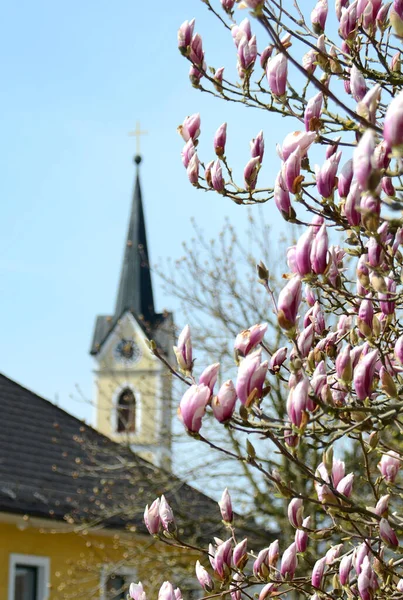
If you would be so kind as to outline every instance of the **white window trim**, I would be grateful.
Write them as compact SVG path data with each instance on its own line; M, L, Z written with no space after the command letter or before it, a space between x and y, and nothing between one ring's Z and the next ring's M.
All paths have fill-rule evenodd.
M8 596L8 600L14 600L15 594L15 584L16 566L19 565L38 567L37 592L38 600L48 600L50 591L49 585L50 583L50 558L42 556L19 554L11 553L9 556L9 575Z
M127 438L128 436L135 437L141 433L141 417L142 407L141 394L131 382L126 381L117 388L113 394L112 403L111 423L112 433L115 436L121 437L123 439ZM129 389L133 392L135 399L135 432L117 432L117 416L118 402L120 395L124 389Z
M129 583L133 582L137 583L137 572L134 567L118 566L117 568L113 568L114 565L106 564L101 567L100 586L100 600L106 600L106 587L107 579L110 575L123 576Z

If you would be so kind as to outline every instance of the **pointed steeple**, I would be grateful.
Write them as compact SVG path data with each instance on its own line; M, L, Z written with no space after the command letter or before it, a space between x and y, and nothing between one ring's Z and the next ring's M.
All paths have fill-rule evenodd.
M125 310L132 311L137 318L142 316L145 321L152 322L155 313L154 308L153 293L149 263L144 215L142 203L139 169L141 161L141 155L136 155L134 159L136 166L136 174L130 218L118 291L115 312L115 318L119 318Z

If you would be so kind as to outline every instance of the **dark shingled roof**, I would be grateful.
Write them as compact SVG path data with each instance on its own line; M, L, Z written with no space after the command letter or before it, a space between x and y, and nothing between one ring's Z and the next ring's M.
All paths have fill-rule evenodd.
M149 339L155 339L162 328L166 315L159 313L155 313L151 275L150 271L146 232L139 173L140 156L135 156L135 162L137 166L133 196L128 229L114 315L97 316L90 353L96 355L119 320L126 312L130 312L136 319ZM161 345L161 350L167 353L167 348ZM171 325L172 315L169 315L170 319L167 326Z
M170 312L154 314L154 318L152 323L139 319L137 315L132 311L123 310L125 311L116 317L108 315L97 316L96 319L93 337L90 350L90 355L96 355L101 349L103 345L122 317L128 312L134 317L148 339L155 341L158 347L162 350L164 354L169 355L172 350L172 340L174 337L174 327L173 316Z
M0 374L0 511L71 522L83 522L117 528L135 527L137 531L146 533L143 518L144 507L164 492L172 506L178 522L183 524L187 533L199 536L202 529L204 540L216 534L220 518L217 503L169 473L154 466L131 452L129 448L117 444L53 404L4 376ZM196 525L190 526L189 521L197 521Z
M142 315L145 321L152 322L155 313L154 308L153 292L149 264L146 233L139 174L140 157L136 155L135 160L137 166L134 190L130 217L123 262L120 279L115 310L115 315L120 315L127 309L138 315Z

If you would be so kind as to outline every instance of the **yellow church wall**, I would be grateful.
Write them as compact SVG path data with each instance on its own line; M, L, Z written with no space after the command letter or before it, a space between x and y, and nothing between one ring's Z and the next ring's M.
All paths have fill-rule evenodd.
M109 374L104 372L99 374L97 380L97 430L117 441L126 441L128 437L131 443L140 444L147 444L155 440L158 417L157 398L162 393L158 386L157 374L137 371L135 376L130 373L113 372ZM116 417L116 403L117 397L127 384L132 387L136 398L136 409L139 413L138 417L140 421L138 432L131 434L127 433L119 434L113 429Z
M101 577L103 570L111 572L123 573L128 576L128 581L134 580L146 583L150 591L156 591L165 579L173 578L178 583L190 575L184 575L185 569L192 574L195 559L182 551L173 550L147 536L130 535L124 532L105 535L80 534L68 530L60 531L57 524L54 530L44 527L38 528L30 526L22 530L14 524L0 522L0 599L6 600L8 596L10 554L32 555L50 558L50 581L49 600L98 600L103 599L101 592Z
M168 404L171 396L171 377L159 361L151 354L143 333L137 324L133 323L133 318L126 315L117 326L106 343L102 355L97 357L98 363L95 373L95 381L97 428L100 432L115 440L137 445L161 444L158 435L161 430L162 403L166 414L170 412ZM136 397L137 414L136 433L116 433L116 403L119 393L127 386L131 387ZM141 357L134 363L120 361L116 355L116 347L120 339L133 339L141 351ZM153 457L147 450L137 449L138 454L149 460ZM162 431L167 430L169 435L170 427L163 423Z

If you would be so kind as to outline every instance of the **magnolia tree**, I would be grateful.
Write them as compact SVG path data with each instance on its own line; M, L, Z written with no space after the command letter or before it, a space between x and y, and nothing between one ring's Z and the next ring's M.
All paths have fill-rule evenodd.
M205 162L199 154L200 115L187 116L179 130L185 142L181 157L192 185L217 192L240 205L270 201L286 221L301 223L305 228L294 247L289 248L283 271L286 282L277 296L270 283L270 264L258 264L258 277L270 299L283 335L277 349L267 343L266 323L257 323L234 336L237 377L215 389L219 367L217 363L195 371L190 326L185 327L175 348L177 364L169 366L185 388L178 410L185 429L197 442L221 449L210 441L204 417L209 412L222 426L223 439L233 429L248 437L244 454L231 453L234 460L245 461L271 484L273 503L279 496L287 502L287 514L294 535L282 534L267 547L250 549L248 539L239 539L229 493L226 489L219 504L223 521L228 524L228 539L213 539L194 566L197 577L208 598L230 593L232 600L259 594L259 600L272 597L389 599L403 597L403 561L399 538L403 529L400 471L402 452L403 326L399 323L403 302L401 199L403 164L403 78L400 71L400 39L403 35L403 1L339 0L328 10L327 0L308 6L279 0L203 1L233 37L239 80L229 82L223 67L211 68L205 60L201 35L194 32L195 21L187 21L179 28L179 50L190 63L190 80L195 87L223 98L289 117L290 128L277 148L282 165L271 187L259 187L259 173L264 156L264 139L262 131L251 141L251 157L244 169L243 183L236 179L226 154L226 124L220 126L214 138L215 161ZM173 513L164 499L158 499L144 512L148 531L169 544L187 546L178 536ZM256 436L301 474L301 479L287 478L260 457L251 440ZM285 418L273 418L269 390L275 380L287 391ZM164 582L160 591L160 600L177 600L182 596L172 582ZM356 468L348 471L340 457L343 449L354 447ZM131 584L130 597L137 600L146 598L141 584ZM314 463L305 451L306 446L320 451L321 459ZM248 8L251 16L238 24L238 7ZM260 32L259 53L255 30Z

